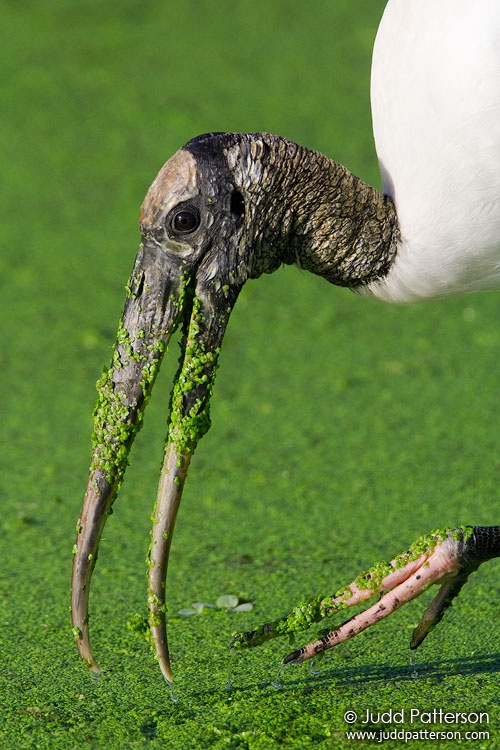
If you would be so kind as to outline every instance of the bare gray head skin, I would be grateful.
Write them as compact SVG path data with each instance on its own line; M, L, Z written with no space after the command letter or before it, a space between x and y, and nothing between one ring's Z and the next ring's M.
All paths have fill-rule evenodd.
M189 142L164 165L148 192L139 215L142 240L127 289L127 296L110 367L98 382L98 399L94 415L93 455L85 497L77 528L72 584L72 628L81 656L95 675L101 672L91 650L88 622L90 584L102 531L125 472L130 446L141 425L144 410L169 339L178 326L182 328L182 354L171 397L170 418L154 516L150 555L148 606L153 645L166 681L172 680L167 638L165 585L169 551L179 502L191 455L210 424L209 407L217 359L229 316L244 282L279 269L281 264L296 264L336 284L356 289L385 276L395 255L399 234L393 203L340 166L318 153L269 134L216 134L203 135Z

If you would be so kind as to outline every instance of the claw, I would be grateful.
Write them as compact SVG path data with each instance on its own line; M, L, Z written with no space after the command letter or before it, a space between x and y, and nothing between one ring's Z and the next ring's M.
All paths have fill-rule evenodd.
M410 645L410 649L414 650L418 648L431 630L441 621L447 608L451 606L453 600L459 593L467 581L469 575L473 570L467 571L463 570L456 573L455 577L450 580L443 583L440 588L438 593L424 612L417 626L413 631Z
M230 647L236 648L257 646L270 639L304 630L314 623L345 609L359 604L379 594L383 594L377 603L346 621L323 637L289 654L284 660L284 664L300 663L356 635L389 615L407 602L415 598L433 584L440 584L440 590L426 610L413 633L410 648L417 649L432 628L436 626L471 574L485 561L500 556L500 531L498 527L463 527L452 530L435 531L418 539L408 551L399 555L388 563L380 563L355 579L348 587L331 597L317 597L296 607L289 615L272 623L266 623L253 631L236 635Z

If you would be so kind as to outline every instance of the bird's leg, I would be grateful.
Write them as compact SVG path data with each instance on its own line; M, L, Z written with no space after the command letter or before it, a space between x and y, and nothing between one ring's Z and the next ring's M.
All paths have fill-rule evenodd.
M321 620L349 607L355 606L377 595L382 594L378 602L345 622L321 638L291 653L285 658L284 664L299 663L349 639L390 614L407 602L417 597L432 584L440 584L439 592L425 611L412 636L410 648L416 649L434 626L438 624L445 612L466 582L469 575L476 570L482 562L500 556L500 527L463 527L452 530L435 531L418 539L409 549L389 562L379 563L358 577L347 587L331 597L317 597L298 606L287 616L272 623L266 623L253 631L236 635L231 647L253 647L275 637L298 632Z

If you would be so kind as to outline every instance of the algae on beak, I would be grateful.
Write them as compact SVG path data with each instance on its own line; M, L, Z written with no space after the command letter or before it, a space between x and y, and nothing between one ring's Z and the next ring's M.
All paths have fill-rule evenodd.
M86 493L78 524L74 554L71 598L73 633L82 658L96 677L101 672L90 645L88 614L90 586L103 528L124 475L132 442L141 425L144 411L170 336L182 324L182 354L171 396L170 415L164 458L154 512L150 552L148 597L149 623L155 652L167 683L172 681L166 630L165 580L174 524L190 459L199 440L209 427L209 404L219 351L229 316L247 275L245 264L240 262L238 251L242 229L241 214L230 213L231 200L204 195L199 186L196 161L190 153L181 149L164 166L148 192L141 211L142 242L127 289L127 297L115 344L111 365L98 382L98 399L94 414L93 453Z

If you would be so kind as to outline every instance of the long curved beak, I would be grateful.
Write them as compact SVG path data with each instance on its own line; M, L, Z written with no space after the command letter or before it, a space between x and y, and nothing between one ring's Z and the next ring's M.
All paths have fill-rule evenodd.
M219 351L229 316L241 287L222 278L218 284L207 283L208 274L203 271L203 260L193 269L184 258L172 259L155 242L145 239L140 248L129 283L127 297L115 344L111 365L98 382L98 399L94 414L93 453L86 492L78 524L74 553L71 600L73 633L81 656L96 677L101 671L94 657L90 643L88 610L91 578L95 566L101 534L126 470L130 448L143 419L143 413L171 335L180 324L183 328L182 356L172 392L170 418L155 510L150 555L148 602L150 627L154 646L164 677L170 683L172 679L166 629L166 578L168 558L176 516L191 456L199 440L209 427L209 404ZM227 276L227 264L223 263L222 276Z

